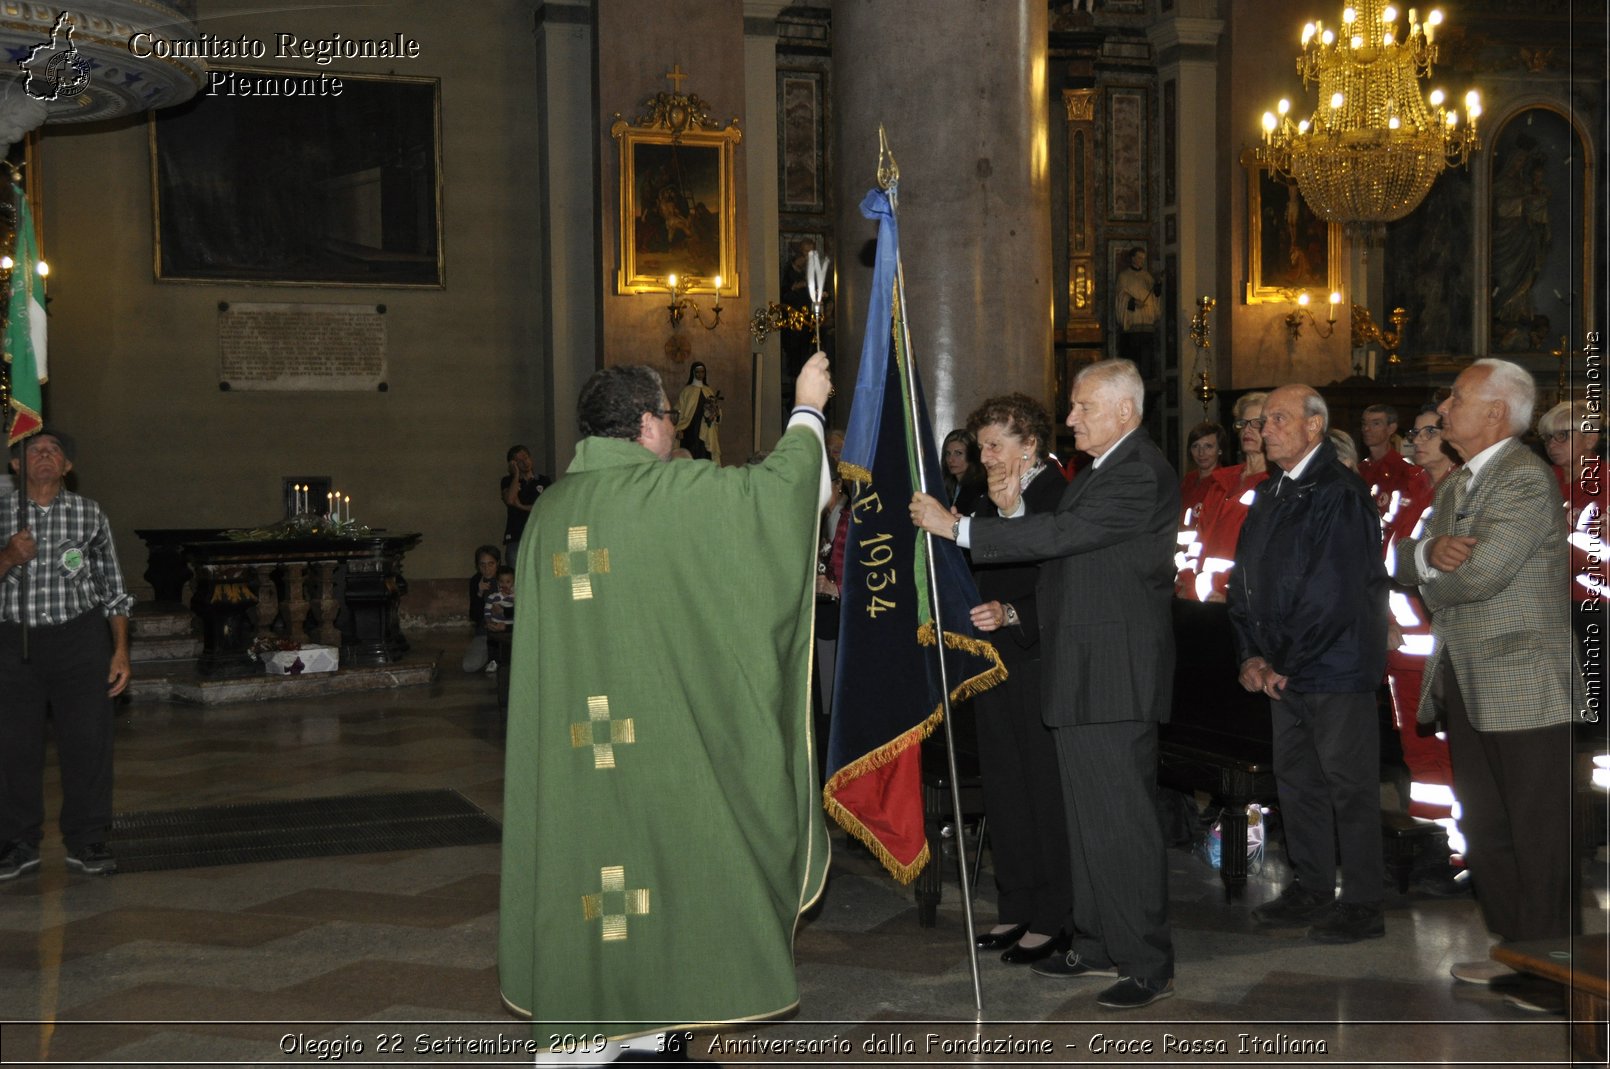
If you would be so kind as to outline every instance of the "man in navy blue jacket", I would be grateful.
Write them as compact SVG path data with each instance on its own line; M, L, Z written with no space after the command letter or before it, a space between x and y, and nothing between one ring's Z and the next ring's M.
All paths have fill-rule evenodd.
M1279 471L1258 486L1241 534L1228 593L1243 687L1269 697L1278 798L1294 880L1279 897L1252 912L1264 927L1312 925L1308 938L1318 943L1346 943L1385 935L1381 904L1384 875L1380 834L1378 722L1374 695L1385 670L1388 582L1381 559L1379 514L1362 480L1341 464L1326 437L1328 413L1323 399L1310 387L1290 384L1271 393L1265 405L1262 432L1266 458ZM1343 882L1339 899L1335 891L1338 843Z

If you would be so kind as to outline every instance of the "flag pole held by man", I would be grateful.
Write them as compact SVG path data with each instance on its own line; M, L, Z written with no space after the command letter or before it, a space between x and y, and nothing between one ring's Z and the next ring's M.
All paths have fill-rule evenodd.
M841 584L840 629L824 804L835 820L869 847L896 879L909 883L929 859L923 816L919 743L941 723L947 682L950 700L959 701L1006 678L996 649L973 630L968 610L980 600L963 556L953 543L933 542L934 585L944 637L944 667L932 650L937 633L928 586L928 539L910 525L903 506L914 492L925 490L920 473L940 471L920 381L907 342L893 191L875 188L862 200L861 214L878 222L878 241L861 363L839 474L856 481Z
M823 889L829 853L815 773L808 695L818 513L828 497L822 410L831 389L826 357L817 353L799 373L794 412L776 448L757 466L725 469L707 461L669 460L676 434L659 374L648 367L608 367L590 377L577 404L583 439L566 474L535 506L521 544L508 737L499 955L501 995L510 1010L534 1020L539 1042L554 1032L628 1038L784 1015L799 1004L792 949L796 922Z

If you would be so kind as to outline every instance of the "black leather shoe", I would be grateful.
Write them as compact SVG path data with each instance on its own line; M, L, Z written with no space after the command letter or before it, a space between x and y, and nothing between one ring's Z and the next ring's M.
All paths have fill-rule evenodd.
M1115 965L1098 966L1084 960L1075 951L1069 950L1062 954L1055 954L1031 965L1031 971L1038 975L1060 978L1107 977L1118 977L1118 972Z
M1119 981L1096 996L1098 1005L1114 1009L1135 1009L1174 995L1173 980L1149 981L1131 977L1123 977Z
M69 847L67 852L66 867L71 870L90 875L113 875L117 870L117 861L104 842L97 842L83 847Z
M1327 894L1312 891L1293 882L1278 897L1252 910L1251 917L1259 927L1303 927L1324 917L1331 911L1334 900L1334 892Z
M1331 945L1350 944L1364 939L1384 937L1385 933L1384 917L1378 905L1349 903L1337 901L1326 916L1316 921L1309 932L1309 942Z
M1065 956L1071 942L1071 937L1060 933L1031 948L1026 948L1019 943L1008 948L1001 954L1001 960L1008 964L1032 964L1057 954Z
M1028 924L1020 924L998 934L983 933L977 936L975 940L975 947L980 950L997 950L1014 946L1028 931Z

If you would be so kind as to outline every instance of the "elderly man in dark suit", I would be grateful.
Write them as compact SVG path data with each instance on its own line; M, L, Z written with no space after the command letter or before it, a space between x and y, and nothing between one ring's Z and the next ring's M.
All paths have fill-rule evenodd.
M1266 459L1279 471L1257 487L1239 541L1228 593L1242 686L1269 697L1276 785L1293 879L1278 898L1253 910L1254 920L1265 926L1308 925L1310 941L1336 945L1385 935L1381 905L1384 874L1380 827L1378 722L1375 695L1386 665L1387 581L1381 557L1379 513L1363 481L1339 461L1327 434L1328 412L1321 395L1306 385L1287 385L1271 393L1264 406L1262 433ZM1335 889L1338 847L1344 886L1338 899Z
M1074 429L1076 446L1096 459L1069 484L1052 513L1025 514L1021 488L1028 461L1009 464L991 478L990 493L1001 518L958 518L933 498L918 493L910 504L914 523L939 536L955 538L981 563L1042 561L1036 592L1041 612L1041 641L1047 646L1042 683L1043 716L1054 735L1067 812L1073 871L1072 950L1034 963L1034 972L1055 977L1117 977L1096 999L1103 1007L1138 1008L1173 994L1174 958L1169 924L1165 845L1155 814L1158 724L1169 717L1174 656L1170 609L1179 500L1176 473L1140 428L1145 386L1131 361L1110 359L1088 366L1075 379L1067 425Z
M1536 389L1529 372L1508 361L1483 358L1461 373L1440 409L1444 439L1466 462L1438 486L1424 536L1399 543L1394 574L1401 583L1417 586L1431 617L1435 643L1425 670L1419 718L1446 720L1456 792L1479 904L1489 931L1505 941L1568 937L1577 926L1577 892L1571 842L1573 722L1586 705L1567 605L1558 593L1567 587L1568 554L1560 493L1550 468L1517 439L1529 425ZM1495 961L1457 963L1450 971L1459 980L1483 985L1509 976L1510 970Z

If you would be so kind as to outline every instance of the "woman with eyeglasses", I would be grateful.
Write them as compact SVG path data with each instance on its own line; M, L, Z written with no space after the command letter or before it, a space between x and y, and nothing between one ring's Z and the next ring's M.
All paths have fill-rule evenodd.
M1434 734L1420 735L1417 717L1425 660L1432 646L1430 616L1416 590L1394 585L1389 595L1387 682L1405 763L1411 779L1408 811L1414 816L1438 821L1452 818L1452 773L1447 743ZM1435 489L1459 465L1455 454L1442 442L1441 419L1434 404L1424 405L1403 437L1410 459L1430 477L1422 491L1407 493L1383 529L1383 545L1390 574L1397 544L1407 537L1422 535ZM1452 890L1452 872L1445 869L1428 873L1425 878L1436 882L1431 890Z
M1596 593L1602 595L1607 580L1603 551L1608 500L1604 454L1603 415L1590 410L1584 401L1562 402L1540 417L1537 428L1560 483L1569 530L1570 560L1570 597L1573 608L1573 624L1580 639L1585 637L1592 612L1583 608L1594 603ZM1584 647L1582 664L1589 664L1589 650Z
M1584 401L1558 403L1538 420L1537 429L1550 461L1554 465L1562 493L1573 512L1577 512L1596 495L1588 494L1580 505L1574 499L1585 494L1581 489L1585 483L1602 485L1604 481L1602 415L1589 411Z
M1233 430L1239 437L1244 463L1216 469L1210 477L1210 488L1205 496L1193 530L1185 527L1180 538L1181 551L1176 560L1180 568L1176 584L1176 597L1207 602L1224 602L1240 530L1252 501L1254 487L1269 477L1262 436L1265 392L1254 392L1243 395L1235 404Z

